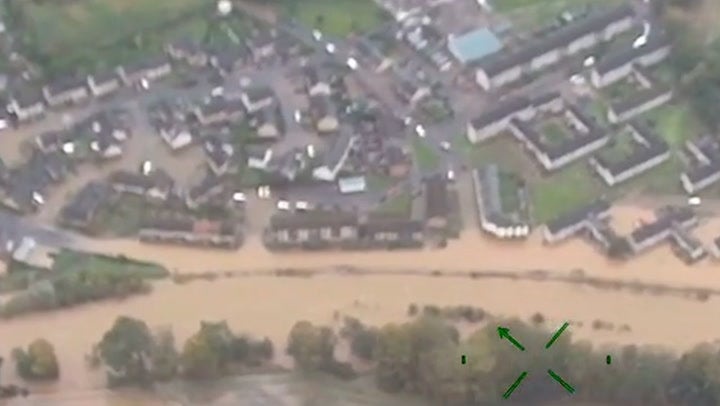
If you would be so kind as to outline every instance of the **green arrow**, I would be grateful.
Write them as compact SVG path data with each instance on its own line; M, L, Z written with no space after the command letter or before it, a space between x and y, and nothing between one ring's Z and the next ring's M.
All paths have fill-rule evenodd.
M506 391L503 395L503 398L508 399L510 396L526 377L529 373L526 371L520 374L516 380Z
M514 337L512 337L509 331L509 328L503 327L498 327L497 330L499 335L501 339L506 339L521 351L525 351L525 347L520 344Z

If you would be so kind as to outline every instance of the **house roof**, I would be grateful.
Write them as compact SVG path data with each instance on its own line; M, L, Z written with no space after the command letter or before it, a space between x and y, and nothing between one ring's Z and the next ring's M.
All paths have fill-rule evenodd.
M611 161L605 158L601 155L596 156L595 159L598 163L609 171L613 176L617 176L641 164L658 156L667 153L669 149L667 142L654 133L647 127L637 122L633 122L629 127L644 140L644 144L636 142L632 149L632 152L622 159Z
M495 224L505 226L516 226L527 225L527 223L514 218L511 213L506 213L505 208L502 203L501 190L501 176L499 167L493 163L474 170L475 174L474 178L478 180L479 184L479 196L482 201L482 207L484 212L484 216Z
M116 171L110 174L108 179L111 184L119 184L142 188L146 190L154 188L169 191L174 185L174 181L171 176L161 169L154 169L149 175L123 170Z
M234 154L234 147L230 143L223 140L219 137L211 136L206 139L204 143L204 150L208 159L216 165L220 166L224 165L231 159Z
M407 235L423 231L423 226L422 222L395 215L372 213L367 216L362 226L366 234L371 234L385 232L394 232Z
M625 98L618 101L614 101L610 103L610 107L616 115L621 115L638 107L643 105L672 91L671 87L660 85L656 85L651 88L638 91Z
M449 210L449 201L447 180L441 175L436 175L425 179L424 182L425 188L426 218L443 217L447 217Z
M281 230L285 229L294 230L303 229L338 228L346 226L358 226L359 220L357 214L352 212L324 210L313 210L313 211L293 213L278 213L272 216L270 220L270 229L275 230Z
M40 103L44 103L44 98L41 90L37 88L33 87L23 87L12 92L12 96L11 100L13 100L17 103L20 108L26 108L34 105Z
M50 95L56 95L79 88L85 88L86 84L86 78L82 77L67 77L58 79L51 83L45 86L45 88Z
M494 105L494 107L489 110L483 112L482 114L471 121L472 128L480 129L505 119L531 106L531 102L528 98L522 97L517 97L502 101Z
M690 182L694 183L698 183L706 179L714 176L720 173L720 160L714 159L708 164L700 164L691 166L688 170L685 171L685 174Z
M310 104L310 108L313 114L318 118L323 118L336 115L336 109L335 105L330 97L326 95L317 95L309 98Z
M263 86L256 86L246 89L243 93L248 100L252 103L256 103L275 96L274 92L271 87Z
M119 79L116 72L111 70L104 71L100 71L88 76L97 84L102 84L107 82L120 80Z
M99 182L90 182L83 187L73 198L69 203L62 208L61 213L61 217L66 220L77 221L88 221L99 208L108 200L112 193L111 189L107 184Z
M658 218L654 221L650 223L644 224L634 230L631 234L630 239L638 245L649 239L657 237L658 235L669 231L674 227L679 226L693 220L696 215L691 209L685 208L671 208L666 208L664 212L659 212Z
M633 8L628 4L624 3L614 8L596 11L584 17L555 30L542 38L528 42L515 50L493 54L479 60L476 67L482 70L491 77L528 62L555 49L568 46L571 42L588 34L602 30L611 24L634 15Z
M635 48L632 43L623 44L623 47L612 51L607 54L595 64L594 70L598 73L602 75L606 74L627 64L632 63L639 58L652 53L662 48L670 46L670 42L664 34L659 33L650 36L645 45Z
M546 227L550 233L555 234L561 231L575 226L582 222L594 219L610 209L610 203L602 198L586 205L580 206L564 213L552 220L546 223Z
M333 168L340 164L348 149L351 148L355 141L355 137L350 131L341 131L328 151L323 155L322 166L325 166L329 168Z
M192 187L188 192L188 197L192 200L205 199L224 192L224 180L223 178L209 173L202 179L200 183Z
M159 68L170 63L167 57L163 55L164 56L158 56L150 57L146 59L130 64L122 66L123 71L128 75L138 74L150 70Z

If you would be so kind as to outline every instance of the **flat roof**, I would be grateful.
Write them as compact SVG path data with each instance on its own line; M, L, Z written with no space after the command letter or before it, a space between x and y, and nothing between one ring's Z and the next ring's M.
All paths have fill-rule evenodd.
M466 63L478 60L484 57L495 53L502 49L503 45L496 35L490 30L486 28L481 28L464 34L456 36L451 35L448 40L448 47L455 57L462 63Z

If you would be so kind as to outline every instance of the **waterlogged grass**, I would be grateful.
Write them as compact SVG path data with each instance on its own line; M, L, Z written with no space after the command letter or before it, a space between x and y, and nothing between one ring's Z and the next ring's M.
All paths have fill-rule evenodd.
M304 0L300 2L287 2L287 12L291 17L295 18L302 24L308 27L317 28L330 35L344 37L354 32L359 33L371 31L382 23L384 19L381 9L371 0Z

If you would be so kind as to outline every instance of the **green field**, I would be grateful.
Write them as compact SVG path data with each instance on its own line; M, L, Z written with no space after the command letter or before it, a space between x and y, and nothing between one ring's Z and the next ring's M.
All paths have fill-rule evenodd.
M305 26L315 28L331 35L344 37L353 32L362 33L370 31L379 26L384 19L381 9L371 0L304 0L300 1L287 1L286 12Z
M542 127L542 134L546 141L550 145L555 145L561 143L571 137L571 134L569 134L567 129L559 122L555 120L552 120L545 123Z
M231 44L229 30L240 36L245 35L247 25L242 17L233 14L222 21L215 20L212 11L214 3L201 0L86 0L69 2L48 2L16 1L11 4L16 21L12 28L18 30L30 58L34 60L51 76L64 74L71 70L80 73L89 73L97 69L112 68L120 64L131 63L161 52L167 43L180 39L188 39L207 44Z
M114 257L90 254L86 253L68 250L63 250L56 255L52 269L54 273L70 272L83 270L94 271L122 272L128 274L132 274L144 279L161 278L168 275L168 271L162 267L156 264L142 262L122 257Z
M436 152L431 148L421 139L415 138L412 143L413 150L416 162L421 171L425 172L429 172L437 170L439 166L440 159Z
M520 186L517 179L510 173L501 171L499 177L499 189L502 208L504 213L517 213L520 209L521 204L519 194Z
M614 135L613 134L611 141L612 145L606 147L599 151L599 155L607 161L614 163L622 161L632 154L637 143L632 139L632 135L628 131L623 131Z
M516 25L522 29L533 29L553 23L560 14L568 10L577 10L587 6L607 6L618 3L622 0L605 0L601 1L595 0L490 0L493 6L493 10L497 12L507 14Z
M649 120L653 123L659 135L663 137L670 146L675 149L682 148L686 142L694 137L704 134L705 130L699 120L695 115L688 103L683 103L677 104L673 103L664 105L645 114L642 118Z

